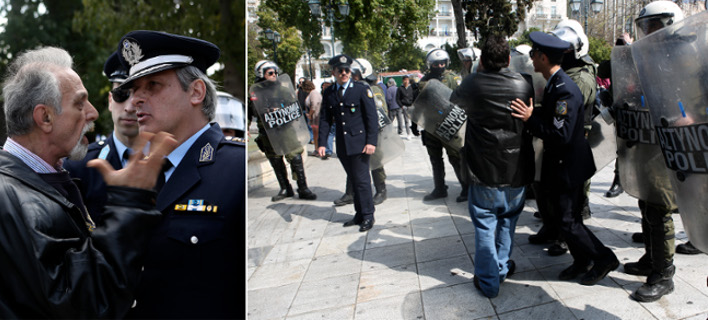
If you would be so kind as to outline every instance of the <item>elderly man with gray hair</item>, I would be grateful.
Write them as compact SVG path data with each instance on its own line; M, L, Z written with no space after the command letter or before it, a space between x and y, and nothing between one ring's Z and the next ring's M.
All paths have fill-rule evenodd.
M410 135L410 128L405 124L403 110L396 100L398 88L396 83L393 78L389 78L387 82L388 87L386 91L386 101L388 106L389 112L389 119L397 119L398 129L398 133L399 135L403 134L403 128L407 129L407 137L411 136Z
M99 114L88 100L88 93L79 76L72 68L72 57L63 49L48 47L21 53L9 67L3 88L5 118L9 135L0 154L0 226L0 289L0 318L122 318L133 303L133 292L140 276L149 233L162 219L161 213L154 208L156 193L150 190L155 185L164 157L176 147L176 141L168 134L142 134L138 142L139 147L124 169L115 172L105 160L94 160L88 164L103 173L107 186L108 199L103 219L96 224L90 218L77 187L62 166L63 158L82 159L86 153L88 141L84 135L93 125ZM147 157L141 152L149 139L152 147Z

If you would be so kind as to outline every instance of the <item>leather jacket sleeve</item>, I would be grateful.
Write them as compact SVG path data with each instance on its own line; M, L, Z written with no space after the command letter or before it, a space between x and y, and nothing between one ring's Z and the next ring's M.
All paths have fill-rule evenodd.
M16 178L0 175L0 271L0 318L122 318L133 304L133 291L137 284L141 270L149 231L161 220L161 213L154 209L155 193L151 191L118 187L108 187L108 201L102 218L92 233L76 219L77 208L60 196L53 194L50 186L39 183L28 186L26 178Z

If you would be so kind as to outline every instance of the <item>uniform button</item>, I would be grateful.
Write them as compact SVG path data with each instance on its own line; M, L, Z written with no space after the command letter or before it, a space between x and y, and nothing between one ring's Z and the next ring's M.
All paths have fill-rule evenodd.
M131 308L135 308L137 304L137 300L134 300L133 304L132 304Z
M342 133L344 133L346 136L347 132L346 131Z
M341 115L344 115L344 112L342 112Z
M346 125L346 123L344 122L342 122L342 125Z
M190 239L191 243L193 244L197 244L199 240L196 236L192 236Z
M559 160L559 164L562 164L563 162L563 160Z
M145 266L141 267L141 271L144 271L144 267Z

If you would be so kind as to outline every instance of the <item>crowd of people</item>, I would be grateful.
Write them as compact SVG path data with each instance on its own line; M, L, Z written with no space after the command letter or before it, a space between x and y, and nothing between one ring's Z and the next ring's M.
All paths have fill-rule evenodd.
M418 83L404 76L400 87L392 77L384 84L365 59L355 59L343 54L329 60L335 82L318 92L309 80L303 79L297 94L307 116L315 155L325 160L332 155L332 136L336 142L336 153L347 175L346 193L334 202L336 206L354 204L355 214L343 227L356 226L364 233L375 224L375 206L385 201L385 173L382 165L374 165L377 152L390 151L385 138L385 126L395 127L400 140L419 135L426 148L432 169L433 189L422 200L431 201L448 196L445 180L444 149L462 190L454 200L467 203L475 228L475 285L486 297L496 297L504 280L513 275L515 268L512 253L516 222L527 198L535 197L543 227L528 239L531 244L549 244L548 255L557 256L570 252L574 262L557 276L567 281L579 278L582 285L593 286L621 265L613 251L602 243L583 222L591 216L588 195L591 178L598 169L598 158L590 144L600 112L616 112L628 103L612 101L611 61L595 62L589 55L589 40L579 22L565 19L549 33L531 32L529 50L511 48L504 36L490 35L483 40L479 57L471 47L457 51L464 68L459 73L449 69L450 57L443 49L432 49L426 56L427 72ZM649 197L626 191L637 198L642 217L642 233L632 236L635 241L644 242L646 252L639 261L624 264L624 272L648 277L646 282L631 295L639 302L655 301L673 291L674 232L672 214L677 212L670 182L658 175L648 187L663 195ZM671 1L655 1L644 7L636 21L644 36L684 19L680 9ZM624 153L618 152L616 176L606 197L615 197L624 191L622 184ZM512 55L533 68L530 72L510 65ZM689 244L677 252L694 254L701 252ZM655 138L655 145L637 147L633 150L645 148L660 152ZM377 193L372 197L371 179ZM534 139L543 143L534 149ZM617 122L618 132L624 124Z

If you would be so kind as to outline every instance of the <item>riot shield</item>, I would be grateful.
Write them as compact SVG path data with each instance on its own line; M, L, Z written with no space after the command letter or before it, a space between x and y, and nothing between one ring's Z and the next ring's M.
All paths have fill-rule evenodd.
M511 60L510 59L509 69L514 72L523 73L531 75L534 89L534 106L537 107L541 105L544 91L547 81L542 74L534 71L534 67L529 55L527 54L522 54L516 51L512 51Z
M430 79L427 83L414 102L411 114L411 121L424 128L424 130L438 138L447 145L457 150L461 149L464 144L465 126L467 116L464 110L449 101L452 90L436 79Z
M690 240L700 250L708 252L708 188L708 115L706 111L708 104L708 60L704 58L708 48L708 12L702 12L659 30L634 43L630 46L645 97L645 101L649 109L666 167L670 170L670 178L684 226Z
M378 117L378 124L379 130L376 149L374 153L370 158L370 169L372 170L380 168L386 163L403 154L405 150L404 143L398 135L393 127L390 119L386 113L387 106L385 100L385 96L381 87L377 86L371 86L371 87L376 105Z
M277 81L273 82L269 81L264 81L254 84L251 88L250 92L251 102L264 128L274 150L277 155L285 155L296 150L309 142L309 132L304 115L298 101L290 79L288 75L284 74L278 77Z
M608 108L603 107L603 110L597 110L600 112L594 116L591 123L592 127L588 134L587 139L592 151L594 161L597 171L603 168L617 158L617 145L615 137L615 125L613 120L610 115L604 116L602 115L609 114Z
M643 94L629 46L616 46L613 50L611 56L612 79L614 107L616 116L617 144L618 161L620 180L625 192L634 197L646 201L659 204L675 203L669 177L650 117L649 110L643 102Z

